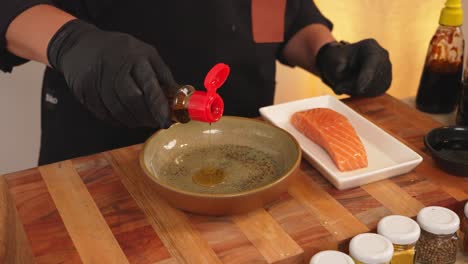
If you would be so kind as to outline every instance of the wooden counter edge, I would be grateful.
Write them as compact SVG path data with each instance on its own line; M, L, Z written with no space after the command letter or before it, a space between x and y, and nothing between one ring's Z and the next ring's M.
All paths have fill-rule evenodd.
M5 178L0 175L0 263L9 263L24 264L35 263L29 242L24 231L23 226L18 217L18 214L16 209L12 202Z

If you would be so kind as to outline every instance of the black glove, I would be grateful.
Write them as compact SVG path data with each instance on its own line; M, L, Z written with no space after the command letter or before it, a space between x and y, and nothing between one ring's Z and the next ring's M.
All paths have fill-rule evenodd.
M316 60L316 65L323 82L332 88L337 95L346 94L353 96L377 96L386 92L390 86L392 79L392 66L390 61L388 52L383 48L373 39L368 39L352 44L334 42L324 45L319 51Z
M173 95L178 86L174 80L170 71L161 58L155 48L127 34L103 31L88 23L78 20L73 20L62 26L49 43L47 53L50 65L54 68L62 72L73 95L94 114L100 119L108 121L114 124L132 127L158 127L165 128L170 125L171 117L167 96Z

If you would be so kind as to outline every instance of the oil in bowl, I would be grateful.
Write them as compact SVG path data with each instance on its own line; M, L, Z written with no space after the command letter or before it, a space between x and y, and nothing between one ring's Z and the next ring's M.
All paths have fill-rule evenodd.
M231 144L224 144L220 145L213 145L201 146L184 149L178 152L159 168L156 172L160 177L164 183L185 191L192 192L210 194L232 194L252 190L273 182L284 173L280 168L276 160L270 155L264 152L251 147Z
M206 167L199 170L194 174L192 178L194 183L195 183L202 186L210 187L214 186L223 182L225 177L225 173L224 169L213 167Z

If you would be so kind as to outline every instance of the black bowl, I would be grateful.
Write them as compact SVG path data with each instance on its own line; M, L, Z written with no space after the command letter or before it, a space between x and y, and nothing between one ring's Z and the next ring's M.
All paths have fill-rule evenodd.
M433 158L438 166L445 171L451 174L459 176L468 177L468 127L456 126L448 126L431 130L425 137L424 140L425 146L429 149L432 154Z

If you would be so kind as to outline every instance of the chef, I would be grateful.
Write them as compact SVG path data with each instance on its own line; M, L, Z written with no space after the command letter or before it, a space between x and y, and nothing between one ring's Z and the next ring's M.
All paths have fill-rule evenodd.
M229 79L219 92L225 102L225 114L252 117L257 116L259 108L273 103L275 84L275 60L290 66L297 66L317 75L337 93L355 96L376 96L385 92L390 86L392 75L388 53L373 38L353 43L337 42L331 33L332 23L322 15L312 0L207 0L203 1L183 0L158 1L154 0L4 0L0 5L0 70L11 73L13 67L31 59L47 65L42 86L40 165L142 142L158 128L167 128L171 123L168 97L181 84L191 84L202 90L204 76L213 65L219 62L227 63L231 68Z

